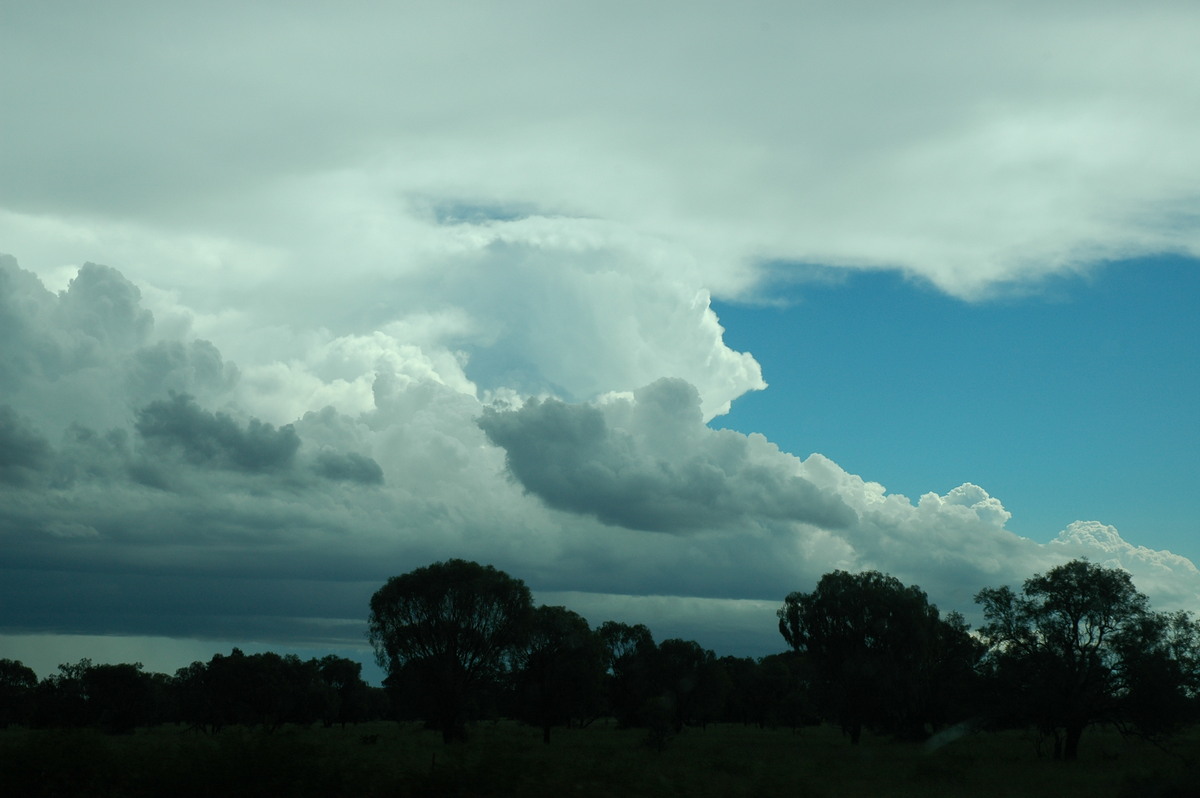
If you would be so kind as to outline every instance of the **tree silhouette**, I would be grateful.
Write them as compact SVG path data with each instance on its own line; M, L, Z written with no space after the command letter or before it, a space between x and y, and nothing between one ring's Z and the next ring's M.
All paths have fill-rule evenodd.
M922 736L925 722L932 720L931 700L936 690L946 687L933 681L946 640L966 635L965 628L946 623L918 586L906 586L893 577L873 570L856 574L840 571L824 575L812 593L791 593L777 613L780 632L796 652L802 655L811 675L814 702L825 717L839 723L855 745L865 725L905 736Z
M787 726L793 729L815 721L815 714L811 703L806 674L805 658L793 651L765 656L758 661L748 660L749 666L741 663L733 670L735 695L744 721L752 722L761 727Z
M87 704L87 720L109 733L124 734L131 733L139 725L145 724L151 718L151 681L148 675L142 672L142 663L127 664L110 664L94 665L86 669L81 675L83 689Z
M526 584L490 566L457 559L436 563L392 578L371 597L368 633L379 663L389 673L389 683L396 687L404 679L418 680L427 699L419 709L428 724L441 731L445 741L465 740L469 708L481 689L503 667L505 657L526 638L533 602Z
M668 709L671 725L676 733L680 732L685 724L705 724L714 718L723 706L729 691L728 678L712 651L703 649L698 642L680 639L668 639L659 644L655 662L656 697Z
M649 629L643 624L631 625L614 621L605 621L598 632L606 647L609 676L609 697L610 707L619 724L623 726L636 726L642 723L641 715L643 707L654 695L657 648Z
M529 637L517 652L517 712L525 720L543 729L543 741L549 744L552 726L568 725L572 717L593 716L602 703L607 653L603 642L582 616L561 606L541 606L534 611Z
M20 661L4 658L0 662L0 728L6 728L10 724L27 724L32 716L34 691L37 685L37 678L35 672Z
M38 683L35 693L34 725L44 727L84 726L89 723L87 698L83 677L92 667L92 661L86 657L74 664L64 663L58 666L59 672L48 676Z
M1030 721L1055 738L1055 758L1076 759L1081 735L1087 726L1105 721L1158 732L1171 723L1190 692L1195 690L1196 624L1185 614L1167 616L1150 612L1148 598L1136 590L1128 573L1077 559L1025 580L1020 596L1008 587L982 589L976 597L988 622L978 631L990 647L989 662L1004 701L1020 720Z
M322 721L327 728L338 722L344 729L346 722L355 723L366 718L369 710L369 688L361 676L362 663L330 654L317 661L316 666L325 689L322 694Z

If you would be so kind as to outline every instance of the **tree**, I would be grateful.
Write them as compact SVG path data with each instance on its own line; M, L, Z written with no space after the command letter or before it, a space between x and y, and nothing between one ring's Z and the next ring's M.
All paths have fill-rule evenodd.
M74 664L59 664L59 673L48 676L38 684L33 697L33 725L45 727L95 726L108 733L130 733L139 725L147 724L156 720L155 685L151 675L142 672L142 663L106 664L94 665L90 659L85 658Z
M730 687L727 676L711 650L703 649L698 642L675 638L666 640L659 644L655 659L654 676L656 697L663 702L669 713L670 724L677 735L686 724L707 724L722 708Z
M602 702L607 653L603 642L582 616L561 606L541 606L534 611L529 636L517 655L517 713L526 721L543 729L543 742L549 743L553 725L569 725L571 719L593 716Z
M1199 719L1197 701L1200 696L1200 624L1188 612L1179 611L1172 613L1150 613L1136 633L1122 636L1117 641L1125 689L1119 697L1115 721L1126 733L1154 736L1171 733Z
M928 670L923 681L931 687L926 708L927 719L935 730L943 726L961 721L966 717L978 715L981 710L982 680L978 669L986 647L974 636L970 634L970 627L961 613L953 611L946 614L935 628L926 660Z
M178 720L188 723L191 727L209 733L218 731L223 722L219 709L216 705L209 684L210 671L204 662L194 661L191 665L178 669L171 681L171 690Z
M84 726L89 723L87 697L83 679L92 666L91 659L83 658L76 664L63 663L58 666L59 672L47 676L38 683L35 693L35 704L34 725L41 727L67 727Z
M787 726L794 730L815 720L805 673L805 658L793 651L783 653L769 655L757 661L750 660L750 666L735 683L740 691L745 720L755 723L761 728L768 727Z
M150 676L142 672L142 663L93 665L82 673L83 690L87 703L87 719L108 733L121 734L132 733L137 726L144 724L152 717Z
M925 722L932 720L931 701L936 690L944 688L933 679L947 638L966 635L965 629L945 623L920 587L906 586L893 577L873 570L856 574L840 571L824 575L812 593L792 592L778 612L780 633L810 667L815 704L825 718L838 722L856 745L865 726L905 736L923 736Z
M637 726L642 724L642 708L655 694L655 675L657 656L657 648L649 629L643 624L631 625L614 621L606 621L600 627L598 632L607 649L607 661L609 676L609 700L611 710L621 726Z
M757 714L753 692L753 683L758 667L756 660L750 657L737 657L728 654L718 660L726 674L730 685L730 689L722 713L721 720L728 722L736 722L747 724L754 722L762 725Z
M469 708L483 686L495 677L510 652L525 639L532 610L532 596L524 583L493 567L457 559L432 564L390 579L371 598L368 634L381 667L389 673L389 682L396 688L406 679L419 681L428 700L419 708L427 723L442 732L444 741L465 740Z
M1087 726L1107 721L1146 731L1160 731L1171 718L1170 707L1180 707L1195 690L1197 625L1185 614L1169 616L1151 612L1147 597L1136 590L1128 573L1077 559L1025 580L1020 596L1008 587L982 589L976 597L988 622L978 631L990 648L988 660L1004 704L1021 720L1035 723L1042 731L1055 737L1055 758L1076 759L1081 735Z
M34 691L37 685L37 678L35 672L20 661L5 658L0 660L0 729L5 728L11 723L28 724L32 715Z
M327 728L338 722L344 729L346 722L356 723L367 718L369 710L369 687L362 679L361 672L362 665L358 662L331 654L315 662L325 689L322 699L322 721Z

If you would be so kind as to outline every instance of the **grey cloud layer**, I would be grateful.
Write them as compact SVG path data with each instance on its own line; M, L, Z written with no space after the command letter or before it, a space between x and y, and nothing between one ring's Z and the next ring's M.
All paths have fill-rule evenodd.
M16 484L20 484L30 479L37 473L45 469L50 462L51 450L48 442L26 424L10 406L0 406L0 481Z
M285 21L244 4L218 3L195 9L126 1L64 14L40 7L12 8L0 33L0 105L8 110L0 165L0 231L23 256L50 265L83 262L96 247L149 272L149 259L169 253L178 282L201 290L196 274L217 268L225 279L253 283L268 275L313 271L354 249L342 268L411 267L425 255L461 247L464 230L541 218L546 234L568 240L599 219L674 254L716 291L752 291L757 260L905 269L962 296L1108 259L1165 251L1197 252L1196 215L1198 57L1189 35L1200 21L1194 6L1168 2L1069 9L1030 3L927 9L800 4L657 4L619 15L599 6L534 2L335 10L299 3Z
M142 306L140 290L114 269L85 263L59 296L46 289L35 275L20 268L13 257L0 254L0 371L9 401L23 406L48 425L59 427L76 422L100 428L129 422L131 408L173 389L209 398L227 391L238 380L237 368L225 363L214 345L204 340L154 340L154 316Z
M532 400L513 412L487 411L479 422L491 441L505 449L508 469L525 488L555 508L592 515L606 523L651 531L690 532L724 528L747 516L807 523L827 529L842 529L857 520L853 511L837 496L820 489L802 477L788 474L771 461L755 461L755 448L739 433L704 429L698 393L694 387L679 379L663 379L635 392L631 398L612 399L603 407L570 405L557 400Z
M175 394L169 400L157 400L138 410L135 428L143 440L156 447L178 450L187 461L249 471L272 471L290 467L301 441L290 425L277 429L256 419L251 419L246 427L239 426L235 420L222 413L209 413L195 405L188 396Z

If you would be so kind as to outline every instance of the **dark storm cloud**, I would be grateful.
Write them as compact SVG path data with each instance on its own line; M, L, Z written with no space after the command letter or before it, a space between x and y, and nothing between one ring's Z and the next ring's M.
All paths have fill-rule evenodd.
M140 290L111 267L86 262L61 296L60 311L64 320L68 320L79 335L107 348L130 348L144 341L152 329L154 321L151 313L140 306L141 296Z
M135 430L152 452L174 452L193 465L263 474L291 472L298 463L302 440L292 425L275 426L252 418L243 425L228 414L205 410L190 395L173 393L169 399L154 401L137 411ZM384 479L382 467L372 458L359 453L323 448L305 466L318 476L328 480L380 486ZM132 462L129 470L137 482L153 487L165 487L170 484L169 465L152 459ZM220 363L219 352L212 359Z
M219 351L210 341L195 340L185 344L177 341L163 341L137 350L132 356L126 370L129 388L134 396L152 396L167 391L193 394L198 391L210 392L230 388L238 381L239 373L236 367L224 361Z
M36 276L19 268L15 259L6 255L0 255L0 385L10 391L33 372L40 370L40 364L54 355L46 340L37 340L30 332L38 321L50 316L54 303L54 296L44 288Z
M62 570L0 569L0 600L6 608L0 628L29 628L76 634L181 635L218 637L229 634L242 639L305 640L360 643L365 632L364 611L376 583L340 582L260 576L245 578L207 574L197 575L173 572L148 573L81 568Z
M244 427L225 413L213 413L200 408L188 395L176 394L165 400L155 401L138 411L135 427L141 437L153 445L179 451L185 459L193 463L255 472L275 471L290 468L301 441L290 424L279 428L252 418Z
M180 484L179 459L194 466L287 477L292 485L305 475L375 486L383 481L382 469L370 456L350 452L361 449L360 441L342 441L337 430L322 435L314 456L301 459L302 440L291 425L280 426L206 409L211 402L229 406L229 396L239 383L240 371L208 340L161 339L152 314L142 306L141 291L114 268L89 263L83 266L62 293L50 292L34 274L21 269L13 258L0 255L0 400L7 408L0 419L0 481L22 486L44 471L47 485L59 491L97 481L166 489Z
M58 293L48 291L35 275L18 267L13 258L0 255L0 401L18 408L53 441L59 431L76 424L99 429L128 426L131 410L167 396L170 391L198 397L201 401L218 400L237 385L239 373L233 364L225 362L216 347L206 340L171 340L155 329L154 316L142 306L141 291L115 269L90 263L81 267L66 289Z
M125 429L113 429L102 433L82 425L73 424L64 433L59 449L55 470L54 488L67 488L82 482L108 482L124 480L137 464L133 463L129 444L130 436Z
M696 388L679 379L664 379L636 392L633 402L618 399L607 405L570 405L557 400L529 400L519 411L487 411L478 422L492 442L505 449L508 470L523 487L557 509L591 515L606 523L650 531L681 532L724 527L743 518L755 517L808 523L827 528L843 528L855 521L855 513L837 496L788 471L783 461L757 458L743 435L704 428Z
M374 459L357 453L341 453L322 451L317 455L314 470L320 476L337 481L349 481L365 484L383 484L383 470Z
M10 406L4 405L0 407L0 482L12 484L25 484L31 481L51 463L52 451L49 443L25 423Z
M128 350L145 342L153 327L153 315L140 306L140 291L116 270L89 262L81 268L66 290L58 295L48 291L34 275L19 268L12 257L0 256L0 373L12 380L38 373L51 378L105 361L113 350Z

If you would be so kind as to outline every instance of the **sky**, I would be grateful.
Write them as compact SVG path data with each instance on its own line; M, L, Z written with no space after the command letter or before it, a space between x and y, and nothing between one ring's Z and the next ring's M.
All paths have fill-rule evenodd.
M1200 610L1200 544L1194 507L1200 376L1200 56L1191 40L1200 15L1194 4L676 3L293 3L283 10L232 3L0 3L0 653L47 675L62 661L138 661L165 673L233 647L372 659L364 637L368 598L390 576L454 556L492 564L526 581L539 601L697 641L721 654L760 656L784 649L773 615L785 596L835 569L886 571L977 621L972 595L1081 557L1128 570L1157 608Z

